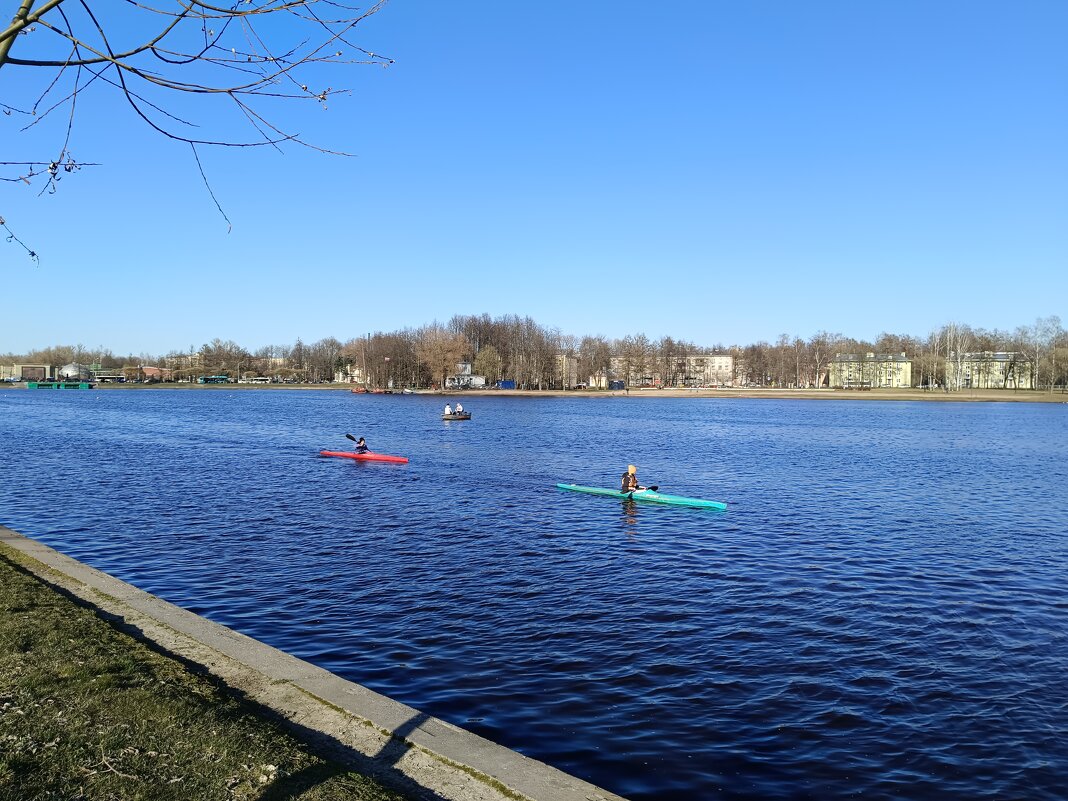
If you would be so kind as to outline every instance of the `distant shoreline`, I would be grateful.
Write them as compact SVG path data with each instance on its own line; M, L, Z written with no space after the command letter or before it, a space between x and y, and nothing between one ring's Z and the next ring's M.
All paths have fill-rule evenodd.
M873 389L869 390L753 388L695 389L670 389L598 390L520 390L468 389L455 391L417 390L415 395L449 398L488 397L558 397L596 399L619 398L687 398L722 399L739 398L760 399L965 402L993 402L1068 403L1068 393L1027 390L964 390L948 393L938 390L904 389ZM162 384L97 384L94 390L139 390L172 389L214 391L277 390L307 390L350 391L351 386L342 384L227 384L211 385L166 383ZM5 384L5 388L24 389L24 384ZM33 390L39 392L80 390ZM399 391L391 394L402 396Z
M871 390L738 388L734 389L637 389L629 391L568 391L556 390L534 391L510 390L465 390L457 392L430 391L421 394L431 394L446 397L497 397L501 396L615 398L687 398L724 399L738 398L759 399L916 401L953 402L1021 402L1068 403L1068 393L1054 393L1026 390L964 390L957 392L927 391L919 389L875 389Z

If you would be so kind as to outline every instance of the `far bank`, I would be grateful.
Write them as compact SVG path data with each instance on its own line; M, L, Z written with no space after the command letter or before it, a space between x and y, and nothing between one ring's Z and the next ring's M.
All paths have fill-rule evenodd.
M969 389L950 392L914 388L906 389L798 389L745 387L741 388L677 388L667 389L649 388L614 390L548 390L474 389L454 390L420 389L404 395L399 391L380 393L352 393L356 397L375 394L388 394L400 398L415 396L466 397L558 397L597 399L618 398L697 398L720 399L741 398L764 399L886 401L975 402L1027 402L1068 404L1068 393L1017 389ZM113 391L150 391L164 389L217 392L222 391L263 391L318 390L352 392L352 385L339 383L295 384L224 384L204 385L189 383L157 383L153 384L110 383L95 385L94 390ZM0 385L8 389L25 389L26 385L9 383ZM56 390L38 389L32 391L45 392Z

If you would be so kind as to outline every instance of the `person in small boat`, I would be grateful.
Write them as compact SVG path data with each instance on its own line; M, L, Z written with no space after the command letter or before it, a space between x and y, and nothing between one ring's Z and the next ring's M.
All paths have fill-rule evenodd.
M445 415L449 415L453 413L451 405L447 403L444 408L444 413Z
M459 402L458 401L455 407L455 413L460 414L463 412L463 408L461 403Z
M636 474L638 468L634 465L628 465L627 471L622 475L621 488L621 492L627 493L648 489L639 485Z
M357 441L355 447L355 452L360 454L369 452L369 450L364 438L360 437Z

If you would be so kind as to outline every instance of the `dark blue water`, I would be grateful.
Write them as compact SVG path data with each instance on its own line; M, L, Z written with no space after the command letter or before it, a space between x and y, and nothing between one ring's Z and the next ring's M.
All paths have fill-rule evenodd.
M582 399L470 398L473 421L442 423L437 398L312 391L0 391L0 438L5 450L0 490L0 521L126 581L412 705L634 799L1064 799L1068 792L1068 405L606 398ZM639 478L670 493L728 501L728 512L639 505L554 490L557 481L614 487L628 461L640 464ZM348 449L345 432L366 436L372 449L411 457L408 466L318 458L318 449Z

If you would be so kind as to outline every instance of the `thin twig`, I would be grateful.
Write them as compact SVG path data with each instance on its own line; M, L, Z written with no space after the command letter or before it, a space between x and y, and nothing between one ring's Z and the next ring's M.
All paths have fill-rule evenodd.
M194 143L189 143L202 178L209 193L219 212L228 223L228 233L232 232L232 223L224 212L211 187L200 160L196 147Z

